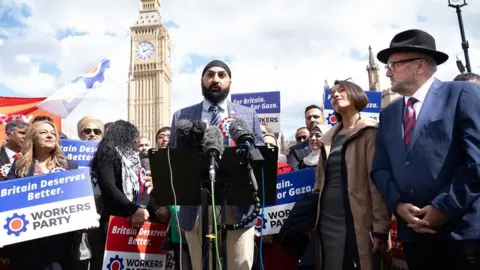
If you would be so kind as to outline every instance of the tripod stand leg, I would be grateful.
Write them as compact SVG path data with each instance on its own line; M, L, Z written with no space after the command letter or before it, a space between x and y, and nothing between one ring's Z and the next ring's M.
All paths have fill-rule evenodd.
M201 200L202 204L201 209L202 221L201 226L202 238L202 258L203 270L209 270L209 238L206 236L209 234L208 203L208 191L206 188L202 188L201 193Z

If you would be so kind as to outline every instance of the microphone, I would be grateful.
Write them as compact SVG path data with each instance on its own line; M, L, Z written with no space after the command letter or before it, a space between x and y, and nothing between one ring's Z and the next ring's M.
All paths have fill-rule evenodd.
M263 165L264 159L260 152L255 145L255 136L245 121L237 118L231 122L229 128L229 132L231 137L239 148L245 148L248 152L247 158L250 163L255 167Z
M150 171L150 165L149 161L148 152L140 152L139 155L142 168L143 167L144 167L146 171Z
M191 132L193 125L191 121L184 119L183 119L176 122L176 130L175 143L175 147L180 149L183 148L189 148L192 140L192 134Z
M204 133L206 132L206 126L207 126L205 122L198 120L197 120L193 121L191 132L192 134L192 140L190 146L191 147L202 149L199 147L202 147L202 141L204 137Z
M215 126L211 126L206 129L203 137L201 145L204 153L210 156L209 172L210 180L215 181L216 160L220 158L224 151L223 144L223 135L219 128Z

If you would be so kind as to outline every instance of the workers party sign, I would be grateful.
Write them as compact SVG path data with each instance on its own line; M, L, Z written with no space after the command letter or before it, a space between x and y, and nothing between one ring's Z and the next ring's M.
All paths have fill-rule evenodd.
M162 249L163 244L168 229L167 225L156 223L145 222L140 228L134 228L130 219L111 216L110 219L104 257L103 269L114 270L131 270L136 269L155 270L174 269L168 266L173 263L167 260L167 251Z
M315 170L312 168L281 174L277 176L276 197L276 205L264 207L263 221L261 215L250 224L255 227L258 235L261 230L263 235L277 234L280 230L283 224L288 218L291 210L294 206L296 201L300 200L304 195L312 192L315 180Z
M99 226L95 204L91 185L89 168L66 171L62 169L48 174L0 182L0 246L3 246L58 234Z
M381 92L371 91L364 91L368 98L368 103L366 107L361 111L361 115L369 117L374 119L378 121L379 119L379 115L381 111ZM334 115L334 111L333 107L330 102L331 89L326 89L325 91L324 104L325 108L324 109L324 116L329 126L334 126L337 122L336 116Z
M61 140L61 146L64 153L67 158L68 159L74 162L79 166L84 167L89 167L92 160L97 149L99 141L93 141L71 140Z

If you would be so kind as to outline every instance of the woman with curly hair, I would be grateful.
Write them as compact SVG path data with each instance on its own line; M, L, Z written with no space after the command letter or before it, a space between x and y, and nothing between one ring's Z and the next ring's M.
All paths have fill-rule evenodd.
M141 186L144 182L146 189L151 189L151 182L149 177L143 177L140 172L143 168L140 162L139 154L136 150L136 145L139 139L139 133L136 127L132 124L122 120L118 120L105 135L99 144L91 165L92 172L92 176L97 181L102 194L103 208L101 215L101 226L107 227L110 216L114 216L131 218L134 226L140 227L149 217L154 215L156 211L154 202L148 192L140 193Z
M60 139L54 124L49 121L37 121L31 125L26 134L24 143L22 147L22 156L13 163L8 175L7 180L22 178L52 173L58 171L77 169L77 165L66 158L59 144ZM71 261L73 257L74 243L74 232L70 232L37 239L19 243L7 247L7 251L9 255L11 269L46 269L49 267L54 269L59 266L63 269L69 269Z

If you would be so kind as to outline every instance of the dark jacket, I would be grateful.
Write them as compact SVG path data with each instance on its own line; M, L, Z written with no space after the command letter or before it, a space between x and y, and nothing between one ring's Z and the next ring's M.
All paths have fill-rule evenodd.
M123 192L122 181L122 167L120 157L107 164L101 167L96 163L92 163L92 167L95 171L99 186L102 193L103 209L101 219L102 223L108 223L110 216L129 217L133 215L140 206L138 206L127 198ZM155 216L156 208L153 198L149 194L145 193L142 195L140 205L145 205L151 217Z
M75 238L76 232L70 232L57 235L36 239L7 246L5 248L10 259L10 266L12 270L23 270L30 269L34 270L39 269L43 269L55 262L59 263L62 267L62 269L67 269L73 259L73 255ZM14 162L6 180L22 178L16 174L16 163ZM78 169L78 165L68 160L68 170ZM34 172L33 166L28 175L28 177L33 176Z
M297 144L291 147L287 156L287 163L291 166L296 170L298 170L298 166L301 161L307 156L311 153L311 150L308 143L308 140L305 141L299 144Z

